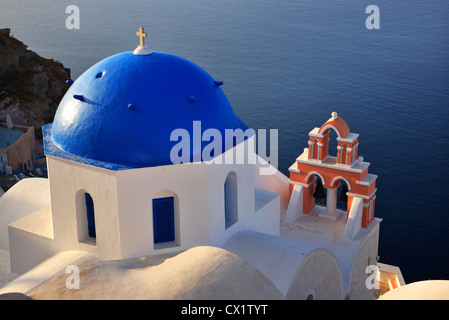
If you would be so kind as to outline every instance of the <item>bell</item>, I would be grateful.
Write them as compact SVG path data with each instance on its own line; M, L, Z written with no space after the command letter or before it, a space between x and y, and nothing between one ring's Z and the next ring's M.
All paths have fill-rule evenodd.
M326 198L326 194L325 194L323 186L321 180L318 180L316 184L314 194L313 192L313 197L316 199L321 199Z
M340 195L338 200L343 202L347 202L348 198L346 192L347 194L348 189L346 185L343 184L340 192Z

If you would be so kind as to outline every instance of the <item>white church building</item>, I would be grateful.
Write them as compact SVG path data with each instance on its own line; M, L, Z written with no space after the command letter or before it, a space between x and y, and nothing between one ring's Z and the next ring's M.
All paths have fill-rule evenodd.
M234 113L221 87L222 82L214 80L207 72L184 58L151 50L142 43L136 50L111 56L94 65L73 82L59 106L54 121L43 128L48 179L30 178L20 182L0 198L0 219L2 250L8 251L11 271L17 278L0 289L0 293L17 292L28 294L69 265L81 263L84 255L104 261L124 260L138 257L180 253L196 247L207 246L220 248L236 255L258 269L286 299L373 299L375 289L366 285L368 266L377 264L377 255L380 219L373 217L368 225L360 225L356 234L349 238L345 236L348 214L342 214L336 219L329 219L313 211L294 215L294 219L285 219L289 206L292 181L253 152L254 136L247 136L244 140L220 141L218 133L224 138L226 130L244 131L248 128ZM243 162L234 160L240 149L246 150ZM30 273L34 281L25 281ZM58 260L65 252L64 259ZM204 159L206 149L208 158Z

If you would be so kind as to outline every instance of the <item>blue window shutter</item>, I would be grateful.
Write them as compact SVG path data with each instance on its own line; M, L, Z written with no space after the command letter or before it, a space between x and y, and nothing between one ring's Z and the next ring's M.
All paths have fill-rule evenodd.
M86 211L87 214L88 230L89 237L94 238L96 238L95 222L95 218L94 205L93 200L89 193L85 193Z
M170 242L175 240L174 223L174 198L172 197L153 199L153 223L154 239L154 243Z

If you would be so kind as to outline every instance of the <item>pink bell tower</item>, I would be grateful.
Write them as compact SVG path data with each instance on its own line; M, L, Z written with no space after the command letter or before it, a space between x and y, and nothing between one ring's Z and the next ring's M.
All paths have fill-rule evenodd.
M293 222L302 215L315 214L322 218L334 220L340 219L343 214L347 224L344 237L353 239L361 228L367 228L374 219L374 212L376 193L376 175L368 173L369 162L363 162L363 157L358 156L358 134L350 132L348 124L334 111L332 117L321 126L313 129L309 134L308 146L289 169L290 173L289 198L289 205L285 221ZM347 187L346 195L347 199L347 211L337 210L337 190L342 180ZM314 194L321 186L326 189L326 209L315 204ZM337 157L329 155L329 139L330 130L334 130L337 135ZM317 184L318 180L321 180L321 184Z

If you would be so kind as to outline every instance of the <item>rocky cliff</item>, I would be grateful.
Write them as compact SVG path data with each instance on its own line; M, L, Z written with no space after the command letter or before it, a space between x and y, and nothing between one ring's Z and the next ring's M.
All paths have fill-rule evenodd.
M36 130L36 137L42 137L41 129L42 125L52 122L58 105L60 101L69 87L65 81L70 79L70 69L65 68L62 63L49 58L42 57L27 48L25 44L11 36L10 29L0 29L0 122L6 122L6 114L9 114L14 124L34 126Z

